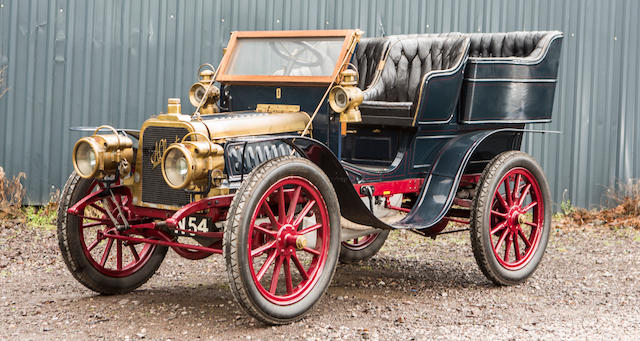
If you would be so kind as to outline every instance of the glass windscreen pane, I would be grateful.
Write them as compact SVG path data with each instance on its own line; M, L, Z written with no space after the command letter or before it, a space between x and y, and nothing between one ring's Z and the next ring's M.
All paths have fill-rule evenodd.
M345 37L324 37L322 38L239 38L232 52L229 63L225 73L231 75L289 76L331 76L337 63Z

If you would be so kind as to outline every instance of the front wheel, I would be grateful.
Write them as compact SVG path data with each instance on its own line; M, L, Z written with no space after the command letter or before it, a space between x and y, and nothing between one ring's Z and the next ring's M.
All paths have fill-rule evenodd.
M82 284L93 291L104 294L120 294L130 292L143 284L154 274L161 264L167 252L167 246L154 245L145 243L132 243L110 238L109 235L118 234L117 230L109 217L109 213L115 217L119 215L113 198L117 201L120 206L124 206L130 198L126 196L116 196L112 198L94 199L86 203L85 207L76 215L69 214L67 210L79 201L88 195L103 188L100 182L90 179L80 178L74 171L68 179L61 197L58 213L57 230L59 246L64 261L73 276Z
M231 290L236 300L245 311L257 319L268 324L284 324L300 319L321 297L328 287L335 271L340 245L340 212L337 198L331 183L322 170L308 160L296 157L285 156L273 159L256 168L248 177L237 192L230 207L225 231L223 248Z
M472 205L470 226L472 247L477 264L488 279L499 285L513 285L523 282L533 274L542 259L549 238L551 218L551 203L549 186L540 165L530 155L517 151L509 151L496 156L486 167L478 183L478 189Z

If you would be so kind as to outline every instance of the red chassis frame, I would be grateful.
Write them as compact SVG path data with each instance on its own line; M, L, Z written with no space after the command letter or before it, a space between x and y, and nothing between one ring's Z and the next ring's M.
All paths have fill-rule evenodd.
M234 196L233 194L210 197L193 202L176 211L136 206L132 204L130 189L123 185L117 185L91 193L83 198L74 205L68 209L68 213L76 216L83 217L81 213L93 200L110 196L109 189L116 196L124 196L130 199L122 202L122 210L129 224L129 228L112 234L101 234L102 238L109 238L136 243L144 243L168 246L181 256L190 259L200 259L212 254L222 254L222 242L223 232L203 232L180 229L178 223L184 218L197 213L202 214L214 222L225 220L228 209ZM361 193L361 187L371 186L373 196L382 196L386 198L385 207L404 212L410 212L409 208L391 206L389 199L394 194L418 194L425 179L417 178L403 180L361 184L355 184L354 189L363 197L367 195ZM442 222L433 228L427 236L434 237L444 229L450 221L459 223L468 224L468 210L452 208ZM194 245L178 242L176 237L172 236L169 230L188 233L192 235L219 239L219 241L209 246ZM478 182L479 174L463 175L461 184L469 184ZM459 206L467 208L471 205L470 200L455 199L454 203ZM157 222L148 222L149 218L164 220ZM141 235L145 237L131 236Z

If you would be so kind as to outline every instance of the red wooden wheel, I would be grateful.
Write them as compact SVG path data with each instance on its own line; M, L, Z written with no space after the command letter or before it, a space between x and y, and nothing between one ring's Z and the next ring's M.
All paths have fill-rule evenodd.
M306 179L298 176L291 176L280 180L270 187L260 199L249 227L249 266L253 280L260 293L271 302L281 305L289 305L303 298L316 282L326 261L329 237L329 218L326 205L318 189ZM304 226L305 218L313 222Z
M492 198L490 239L492 248L496 258L501 265L510 270L520 269L528 263L538 247L544 222L544 203L539 184L531 172L524 168L513 168L503 176Z
M147 263L156 246L144 243L134 243L108 238L108 235L119 234L109 216L107 210L116 219L120 220L118 210L112 198L97 198L87 203L86 207L80 211L78 230L80 238L80 246L87 259L96 270L108 276L117 277L126 277L136 272ZM126 211L126 205L130 199L129 197L116 195L114 200ZM91 185L87 194L105 187L95 180Z
M329 286L337 264L340 247L340 209L335 191L330 181L320 168L308 160L293 156L285 156L272 159L253 170L238 190L230 206L224 234L223 247L230 287L235 299L245 311L264 323L273 324L289 323L303 317L322 296Z
M376 234L372 234L346 241L342 242L342 246L351 250L358 251L356 250L361 250L371 245L378 238L379 234L375 233Z
M69 178L62 193L58 215L57 228L59 245L63 259L69 270L76 280L91 290L105 294L119 294L129 292L144 284L156 271L166 255L167 247L142 243L135 243L109 238L109 235L119 234L115 225L121 225L121 218L116 204L117 202L129 222L136 222L136 217L126 207L131 199L129 195L116 194L112 197L94 198L78 207L78 214L72 214L67 211L88 195L103 188L103 184L91 179L82 179L74 171Z
M470 221L470 229L471 243L477 264L488 279L499 285L513 285L523 282L532 275L541 261L549 238L551 218L551 203L549 187L541 167L530 155L517 151L508 151L498 155L486 166L478 183L475 196L473 200Z

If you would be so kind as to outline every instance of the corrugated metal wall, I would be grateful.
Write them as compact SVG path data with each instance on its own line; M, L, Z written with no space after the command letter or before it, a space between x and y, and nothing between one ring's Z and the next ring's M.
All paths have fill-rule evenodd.
M253 30L361 28L370 36L388 34L458 31L463 32L558 29L565 32L559 87L556 96L554 122L545 127L562 131L563 135L532 136L525 139L525 150L541 161L549 179L556 202L569 198L576 206L602 205L605 191L617 182L640 177L640 161L633 156L640 150L640 121L637 117L640 71L638 64L640 2L634 0L602 1L515 0L367 1L264 1L144 0L140 1L56 0L0 0L0 66L8 66L7 79L10 90L0 101L0 163L11 175L24 170L27 174L28 196L32 203L47 201L51 187L61 188L71 168L71 147L80 134L68 131L69 126L108 124L137 129L146 117L163 110L168 97L180 96L187 103L187 89L196 78L196 67L205 62L216 64L232 30Z

